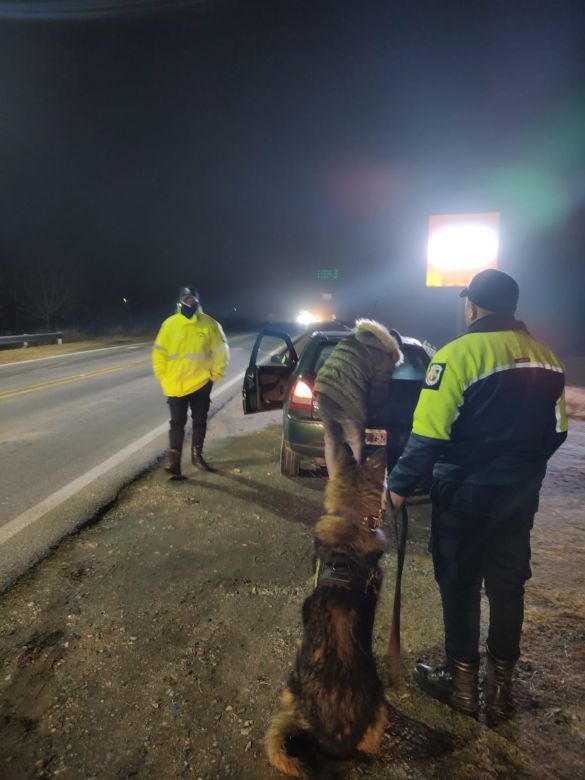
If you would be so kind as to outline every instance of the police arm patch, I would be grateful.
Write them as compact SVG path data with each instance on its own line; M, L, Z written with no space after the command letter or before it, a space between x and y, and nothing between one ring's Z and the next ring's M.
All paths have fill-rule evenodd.
M446 363L436 363L434 362L429 365L425 379L424 386L427 389L438 390L440 386L446 367Z

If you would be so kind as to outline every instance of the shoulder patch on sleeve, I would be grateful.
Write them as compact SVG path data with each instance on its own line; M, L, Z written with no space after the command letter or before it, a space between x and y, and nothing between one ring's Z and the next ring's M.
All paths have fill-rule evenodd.
M440 386L446 367L446 363L442 363L432 362L428 368L423 387L427 389L438 390Z

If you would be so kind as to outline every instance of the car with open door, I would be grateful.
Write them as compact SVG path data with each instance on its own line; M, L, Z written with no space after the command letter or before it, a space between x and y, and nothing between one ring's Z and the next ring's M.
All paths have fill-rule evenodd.
M308 459L320 466L324 466L324 438L318 403L313 391L314 384L317 373L338 342L348 334L350 330L318 330L296 341L283 331L265 329L258 334L243 381L243 410L247 414L283 408L283 422L280 461L281 473L290 476L298 476L302 459ZM392 467L398 458L410 434L413 414L425 376L430 357L429 351L417 339L401 336L396 330L390 331L399 342L404 356L404 363L394 370L389 396L366 425L366 452L370 453L380 446L386 447L388 467Z

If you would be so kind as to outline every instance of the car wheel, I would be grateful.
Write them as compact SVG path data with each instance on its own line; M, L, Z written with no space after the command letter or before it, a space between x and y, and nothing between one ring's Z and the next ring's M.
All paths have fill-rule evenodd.
M280 462L281 474L288 476L298 476L300 468L300 456L291 449L283 440L281 445Z

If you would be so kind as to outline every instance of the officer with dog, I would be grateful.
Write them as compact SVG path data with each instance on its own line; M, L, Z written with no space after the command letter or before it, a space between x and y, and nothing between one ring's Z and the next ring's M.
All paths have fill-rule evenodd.
M202 311L199 294L194 287L187 286L180 289L176 313L163 322L155 341L152 354L153 369L167 398L171 416L170 424L168 460L165 469L171 480L185 480L180 467L185 430L189 408L192 416L192 464L201 471L213 471L202 455L206 432L211 390L215 381L223 377L229 358L229 348L221 325Z
M520 291L514 278L498 270L490 269L478 273L460 295L465 298L466 333L439 350L432 359L414 416L412 432L404 452L389 476L389 496L395 510L400 508L422 478L433 471L432 516L430 549L443 607L446 663L435 667L419 662L414 675L422 690L467 715L476 716L479 708L478 692L481 585L485 585L490 610L486 649L485 695L488 715L500 718L510 713L512 676L519 655L524 609L524 583L530 576L530 535L548 460L567 437L563 366L552 351L529 333L524 323L514 317Z

